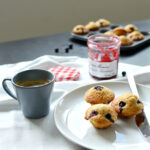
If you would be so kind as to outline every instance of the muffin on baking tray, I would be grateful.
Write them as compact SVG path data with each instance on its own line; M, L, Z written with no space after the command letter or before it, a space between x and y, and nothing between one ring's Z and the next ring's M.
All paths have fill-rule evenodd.
M114 99L111 104L114 108L116 112L117 112L120 117L131 118L136 115L142 112L144 106L141 100L135 95L131 93L126 93L128 94L124 94Z
M100 26L98 23L91 21L93 22L89 22L85 27L89 30L97 30L101 27Z
M95 22L97 23L101 26L99 27L106 27L110 26L111 23L109 23L111 22L105 19L100 19L97 21Z
M125 26L124 29L129 33L133 32L134 31L138 31L138 29L135 25L131 24L129 24Z
M94 104L100 104L104 103L102 104L107 104L113 100L115 96L114 92L110 89L104 86L100 85L96 86L95 86L91 88L85 93L84 97L85 101L93 105Z
M127 34L126 30L122 27L118 27L113 30L113 34L120 36L121 35L126 35Z
M97 105L93 105L87 109L85 116L85 119L90 121L95 128L106 128L110 126L114 123L116 122L117 118L117 114L112 106L107 104L95 104Z
M106 35L113 35L113 32L111 31L107 31L103 34Z
M134 41L140 40L144 39L144 35L138 31L135 31L131 32L131 33L126 36Z
M88 33L90 31L83 25L77 25L73 28L72 32L76 34L83 35Z
M120 38L121 42L121 46L127 46L133 44L133 43L132 39L128 38L127 36L121 35Z

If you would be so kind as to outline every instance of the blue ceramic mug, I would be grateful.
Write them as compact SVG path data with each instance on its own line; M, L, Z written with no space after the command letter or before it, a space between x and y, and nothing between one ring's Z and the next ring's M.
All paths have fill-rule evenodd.
M29 70L21 72L17 74L11 79L4 79L2 83L4 89L8 94L19 102L21 109L22 110L24 115L29 118L40 118L45 116L49 113L50 103L50 99L53 88L54 82L54 75L50 72L44 70L38 69L32 69L34 70ZM19 81L27 81L30 80L50 80L46 84L26 87L15 84ZM12 84L16 93L16 95L10 90L7 84L7 81L11 81Z

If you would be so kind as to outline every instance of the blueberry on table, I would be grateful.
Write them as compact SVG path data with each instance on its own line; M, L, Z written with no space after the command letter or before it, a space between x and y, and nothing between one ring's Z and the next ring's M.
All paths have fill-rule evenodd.
M55 53L58 53L59 51L59 49L57 47L55 50Z
M69 49L72 49L73 48L73 44L69 44Z
M69 53L69 48L66 48L65 51L67 53Z
M126 72L124 70L122 73L123 78L124 77L126 76Z

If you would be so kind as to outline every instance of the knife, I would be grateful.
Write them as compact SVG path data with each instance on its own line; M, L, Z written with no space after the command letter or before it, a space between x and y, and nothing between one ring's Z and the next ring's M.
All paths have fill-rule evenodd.
M141 113L137 115L136 116L135 118L136 124L140 132L144 137L145 140L150 143L150 126L145 113L143 109L142 113ZM138 98L139 96L139 95L136 85L133 75L132 75L128 73L127 72L127 77L130 88L133 94L135 94Z

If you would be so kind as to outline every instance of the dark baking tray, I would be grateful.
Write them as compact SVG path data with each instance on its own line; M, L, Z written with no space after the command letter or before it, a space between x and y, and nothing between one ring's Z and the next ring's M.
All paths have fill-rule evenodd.
M109 30L112 30L117 27L122 27L122 26L117 24L113 24L108 27L102 27L98 30L94 31L91 31L87 34L83 35L73 34L75 33L71 32L71 38L86 42L87 42L88 37L95 34L102 34ZM139 31L144 35L144 39L143 40L135 41L134 41L132 45L126 46L121 46L120 50L123 52L127 52L132 49L136 49L142 46L143 46L150 41L150 32L146 31Z

